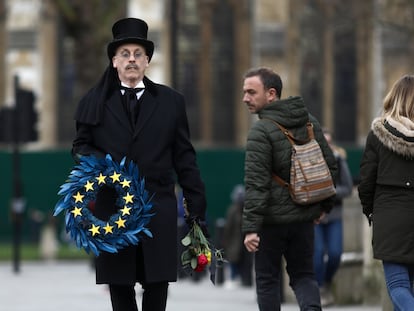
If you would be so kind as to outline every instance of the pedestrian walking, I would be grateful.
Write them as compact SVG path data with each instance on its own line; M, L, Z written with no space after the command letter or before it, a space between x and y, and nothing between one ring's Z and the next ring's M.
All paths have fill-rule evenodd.
M332 290L332 281L340 265L343 248L343 199L352 194L353 186L353 180L347 162L346 150L335 144L333 140L332 133L324 127L323 131L326 139L334 154L337 163L338 171L336 183L336 193L333 210L323 218L319 224L315 225L315 241L314 262L316 277L320 290L322 307L331 305L335 302Z
M395 310L400 311L413 310L414 302L413 286L414 276L414 236L413 232L414 220L414 211L413 207L414 197L414 75L405 75L396 81L384 99L381 115L374 119L367 137L364 151L360 166L360 183L358 187L359 195L363 210L373 231L372 241L373 253L374 258L382 261L387 289Z
M233 187L231 194L231 204L227 211L223 237L224 252L228 261L228 266L230 270L230 279L225 284L225 288L232 289L237 285L247 286L252 286L253 282L252 276L253 272L253 259L252 254L247 251L243 242L244 238L241 230L243 207L244 209L245 192L244 185L239 184Z
M166 308L168 284L177 280L177 204L174 190L176 181L182 189L186 201L189 214L187 220L192 223L196 221L203 225L206 207L205 190L196 161L196 152L191 144L184 97L170 87L152 82L145 74L154 53L154 43L147 38L148 26L145 21L135 18L124 18L114 23L112 29L113 39L107 46L109 65L96 85L81 99L75 116L76 124L76 136L73 142L73 155L77 159L83 155L94 155L101 158L108 154L117 162L124 158L137 164L141 176L145 178L145 188L152 195L153 214L148 228L152 234L152 238L143 237L138 246L129 246L114 253L102 252L96 260L96 283L101 284L108 284L113 311L138 311L134 286L138 281L143 287L142 311L160 311ZM115 204L117 194L113 188L102 186L96 197L95 215L104 221L117 211Z
M319 289L315 277L313 263L314 233L314 223L319 221L334 206L332 197L321 202L306 206L302 206L293 202L287 187L283 187L272 178L273 172L286 181L290 181L291 155L292 146L284 134L273 122L277 122L294 134L296 138L303 140L308 138L307 125L308 121L312 122L315 137L321 148L332 175L336 175L336 161L331 149L325 139L318 121L308 111L302 98L298 96L281 99L282 83L280 76L268 68L249 69L244 77L243 92L243 100L251 114L258 114L259 120L254 123L248 134L245 159L245 185L246 189L245 206L243 211L242 230L245 235L244 244L247 249L255 254L256 287L258 306L261 311L280 310L280 300L282 256L286 259L290 283L301 310L321 310Z

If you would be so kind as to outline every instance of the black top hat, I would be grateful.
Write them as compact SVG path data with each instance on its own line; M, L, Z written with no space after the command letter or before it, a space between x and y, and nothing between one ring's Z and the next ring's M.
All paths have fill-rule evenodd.
M116 21L112 28L113 37L113 41L110 42L107 47L107 53L110 60L115 54L116 49L122 44L131 43L136 43L143 46L150 61L152 57L154 50L154 45L152 41L147 40L148 26L146 22L140 19L132 18L126 18Z

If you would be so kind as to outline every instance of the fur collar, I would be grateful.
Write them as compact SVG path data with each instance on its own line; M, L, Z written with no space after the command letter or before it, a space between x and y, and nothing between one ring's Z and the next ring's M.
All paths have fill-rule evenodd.
M373 120L372 125L372 129L374 134L380 141L384 145L389 149L398 154L410 158L414 158L414 122L407 118L403 118L401 122L396 120L389 117L385 118L381 117Z

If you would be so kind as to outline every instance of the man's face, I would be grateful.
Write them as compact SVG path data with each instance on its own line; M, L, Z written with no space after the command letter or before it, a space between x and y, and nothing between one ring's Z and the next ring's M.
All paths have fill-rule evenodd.
M131 87L135 87L139 81L143 79L145 71L148 66L149 59L147 55L144 47L137 44L131 43L129 44L125 44L118 47L112 59L113 67L117 69L118 75L120 80L125 83Z
M260 76L254 76L252 77L245 78L243 88L243 101L247 106L247 107L251 114L256 113L262 109L268 104L276 99L276 92L274 88L270 88L269 90L265 90L264 86L259 77Z

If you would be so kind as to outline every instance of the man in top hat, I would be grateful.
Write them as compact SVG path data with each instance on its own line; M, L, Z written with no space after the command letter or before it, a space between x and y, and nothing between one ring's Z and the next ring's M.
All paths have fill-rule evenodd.
M154 50L154 43L147 39L148 26L145 21L133 18L125 18L116 22L112 27L113 39L106 47L110 63L100 80L80 101L75 115L76 125L76 136L73 142L72 153L76 160L83 155L93 155L100 157L110 154L114 160L119 161L124 157L137 164L141 176L145 178L145 186L149 193L154 195L152 201L154 214L148 227L154 238L143 237L138 246L128 246L115 254L103 252L96 259L96 284L109 284L112 306L114 311L132 311L138 310L135 298L135 285L138 281L143 287L142 310L158 311L166 308L168 283L176 281L177 271L177 204L174 190L176 181L182 187L189 214L188 219L198 221L202 224L205 218L206 203L204 187L196 161L195 151L191 143L183 96L169 87L155 83L145 76L145 71L151 60ZM117 195L114 189L101 187L97 195L95 205L95 214L98 218L106 220L118 210L115 204Z

